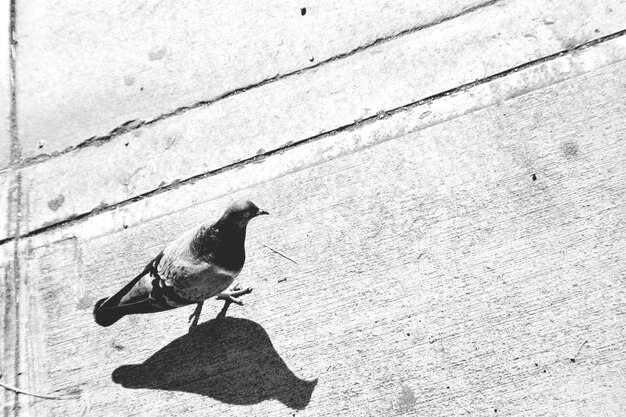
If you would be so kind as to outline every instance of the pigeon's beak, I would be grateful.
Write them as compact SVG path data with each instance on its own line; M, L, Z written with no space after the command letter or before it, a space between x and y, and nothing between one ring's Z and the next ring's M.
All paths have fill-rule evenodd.
M256 214L256 216L265 215L269 215L269 212L268 212L264 210L259 209L259 210Z

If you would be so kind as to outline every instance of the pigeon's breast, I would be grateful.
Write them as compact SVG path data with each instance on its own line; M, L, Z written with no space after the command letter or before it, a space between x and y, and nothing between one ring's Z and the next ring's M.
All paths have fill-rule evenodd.
M242 268L235 269L225 268L214 264L211 259L198 258L191 249L190 243L196 234L195 230L191 230L169 245L164 251L164 255L158 266L158 273L166 286L172 287L175 293L187 300L194 302L203 301L224 291L228 288Z
M173 290L180 296L185 299L195 302L203 301L211 297L215 296L224 291L232 284L239 271L231 271L220 268L216 266L212 267L203 271L191 275L183 273L184 279L173 279Z

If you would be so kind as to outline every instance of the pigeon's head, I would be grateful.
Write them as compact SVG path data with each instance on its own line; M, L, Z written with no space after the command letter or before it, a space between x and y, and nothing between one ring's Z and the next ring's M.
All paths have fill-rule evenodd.
M260 209L255 204L248 200L244 201L239 201L232 204L226 211L224 215L224 221L235 224L240 227L245 227L252 218L262 215L268 215L268 212Z

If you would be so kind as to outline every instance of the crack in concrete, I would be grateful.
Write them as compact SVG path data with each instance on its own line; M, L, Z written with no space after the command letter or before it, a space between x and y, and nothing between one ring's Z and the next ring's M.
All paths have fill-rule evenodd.
M35 229L19 236L21 238L27 238L47 232L52 231L103 213L127 206L138 201L184 186L193 184L205 178L248 165L260 162L274 155L283 153L298 147L342 132L355 130L361 127L392 116L398 113L432 102L440 98L472 88L529 68L558 58L567 55L573 54L580 51L611 40L626 35L626 29L598 38L541 58L536 59L478 80L458 86L425 98L389 110L383 111L371 116L301 140L293 142L287 145L222 167L180 180L175 181L171 183L133 197L105 207L99 207L91 211L73 216L65 220ZM3 239L0 244L10 241L16 238ZM384 142L383 140L375 144Z
M19 164L19 169L40 163L83 148L100 145L124 134L185 113L191 110L212 105L220 101L275 82L317 69L322 66L354 55L376 46L390 42L401 37L415 33L461 17L494 5L505 0L491 0L486 2L467 8L456 14L431 22L401 31L388 37L380 38L347 52L335 55L316 64L290 72L282 74L245 86L227 92L208 100L203 100L187 106L183 106L150 120L143 120L137 119L126 122L110 131L107 135L91 137L76 145L54 152L24 159Z
M8 193L8 200L9 208L6 219L10 229L12 224L16 225L12 236L9 240L13 245L12 251L13 263L7 267L7 272L12 269L11 273L6 273L7 294L4 294L6 306L11 305L11 311L6 311L3 326L3 339L8 340L13 336L12 351L13 355L12 378L18 386L22 373L20 367L20 325L19 304L21 279L20 258L19 253L21 204L22 200L21 173L17 172L15 176L16 184ZM11 0L9 4L9 55L10 109L9 119L10 153L8 171L12 171L21 158L22 151L18 136L17 107L16 65L17 43L15 38L16 28L16 0ZM18 416L20 412L20 405L18 393L14 393L12 410L8 406L4 410L7 415L12 411L14 416ZM6 400L8 393L3 393ZM10 326L9 335L6 333ZM3 358L5 352L1 352Z
M20 254L19 247L20 234L19 221L22 197L22 188L21 173L18 172L16 176L16 189L15 198L17 202L14 206L14 220L15 228L14 253L13 270L15 306L14 315L14 332L15 338L14 342L15 350L14 356L15 362L14 366L15 374L14 379L17 386L19 386L22 373L20 364L21 360L20 349L20 340L21 336L20 331L20 311L19 307L21 280ZM20 406L18 400L18 396L16 393L14 403L14 416L17 417L20 413Z
M10 142L11 146L10 151L10 164L13 165L18 164L21 158L22 150L17 134L17 103L16 72L16 52L17 42L15 38L16 10L16 0L11 0L10 5L10 12L9 39L10 43L9 48L9 75L11 92L10 107Z

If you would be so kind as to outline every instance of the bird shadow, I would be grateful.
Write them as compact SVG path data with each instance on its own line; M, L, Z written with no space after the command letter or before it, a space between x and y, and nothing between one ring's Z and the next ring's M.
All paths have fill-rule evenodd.
M178 338L155 353L141 364L124 365L114 370L111 376L114 382L131 389L143 388L194 393L210 397L225 403L241 405L255 404L270 399L276 399L292 409L304 409L308 404L318 379L311 381L302 380L295 376L275 350L267 333L260 325L250 320L229 317L221 319L215 319L198 325L191 333Z

